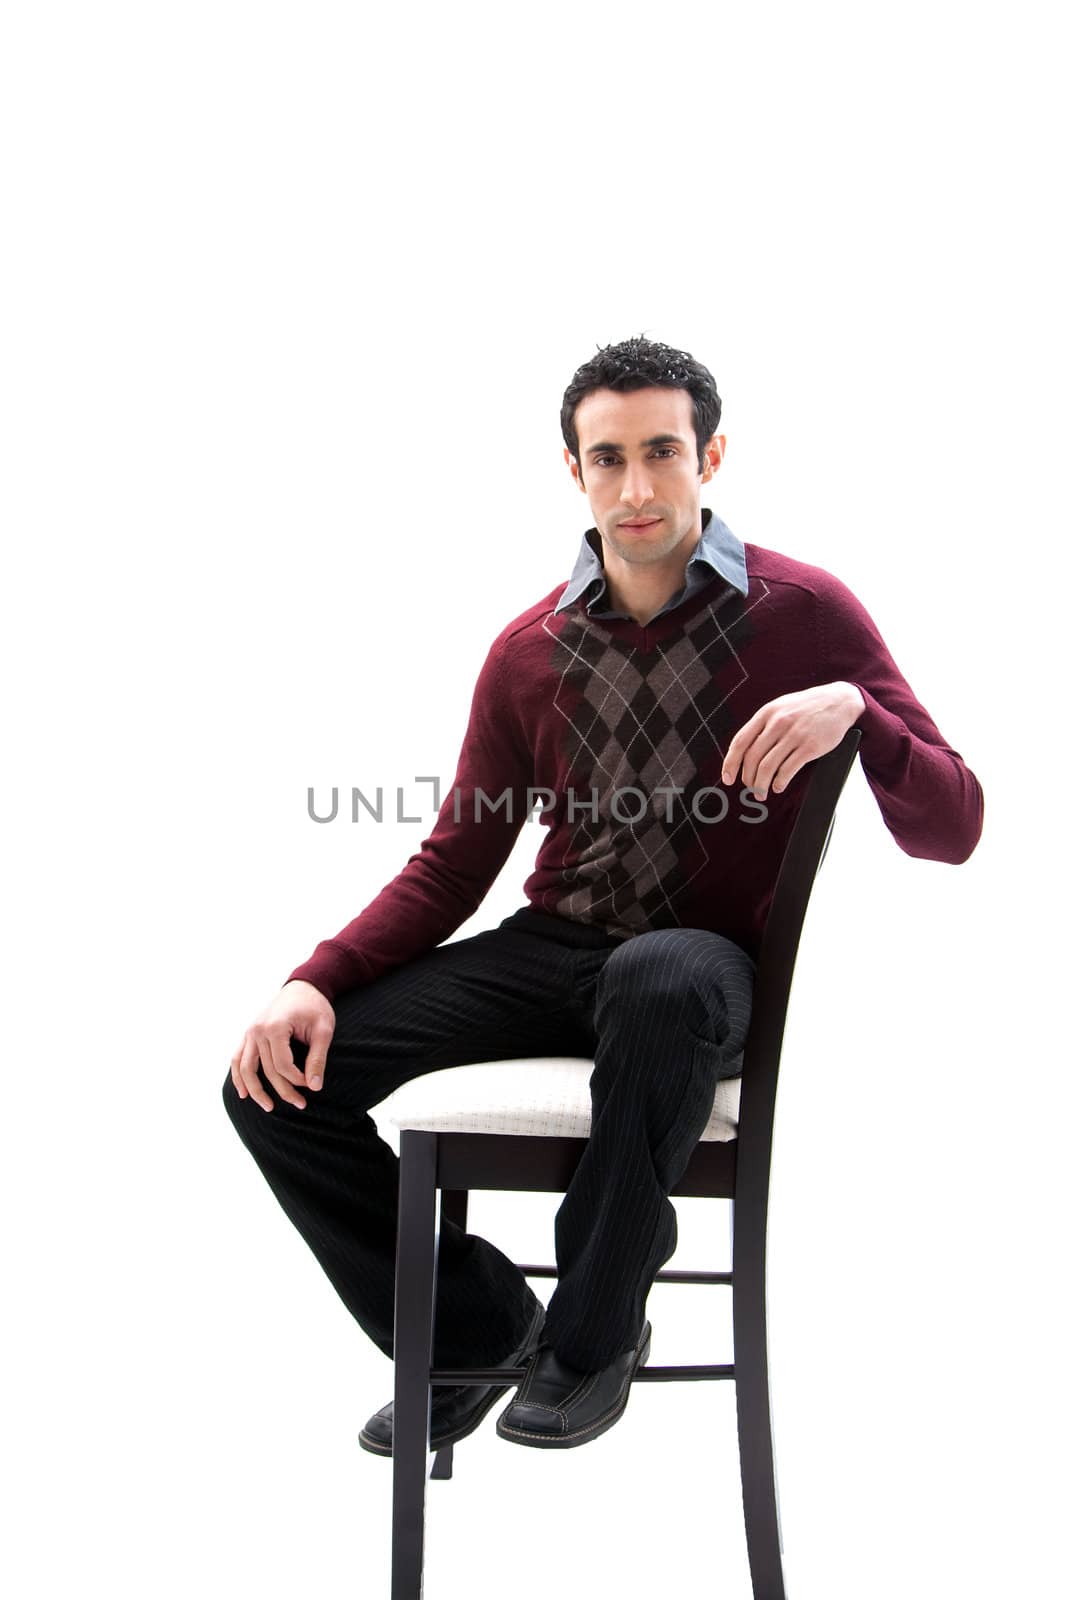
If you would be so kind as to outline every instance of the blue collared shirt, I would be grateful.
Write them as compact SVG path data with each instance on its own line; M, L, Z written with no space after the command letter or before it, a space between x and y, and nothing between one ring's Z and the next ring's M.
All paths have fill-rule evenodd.
M709 508L701 507L702 534L686 565L684 586L674 593L656 615L660 615L682 604L707 584L717 573L742 594L748 594L748 578L744 547L720 517ZM587 614L605 619L624 618L622 613L608 609L607 586L602 563L602 543L599 531L595 526L585 531L580 552L569 581L555 608L556 613L578 601L588 591Z

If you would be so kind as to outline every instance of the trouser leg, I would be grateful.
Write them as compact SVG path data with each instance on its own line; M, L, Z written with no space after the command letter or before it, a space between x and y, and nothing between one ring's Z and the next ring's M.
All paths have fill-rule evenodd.
M276 1097L271 1113L238 1096L227 1076L223 1089L227 1111L282 1207L312 1249L348 1309L379 1348L392 1358L398 1163L392 1148L379 1136L368 1110L408 1079L438 1069L475 1061L582 1052L588 1048L575 1000L574 967L594 949L610 950L618 943L603 934L532 916L439 948L336 1000L336 1030L328 1051L323 1090L307 1093L303 1111ZM520 1271L494 1244L441 1219L434 1359L440 1365L493 1364L513 1350L528 1322L533 1296ZM293 1040L293 1058L303 1067L307 1047Z
M581 1370L599 1370L637 1343L643 1324L645 1301L656 1273L677 1247L677 1217L668 1194L681 1177L711 1113L718 1078L736 1072L749 1022L754 964L745 952L724 937L700 930L674 929L639 934L610 953L601 968L594 998L595 1064L591 1080L592 1126L590 1139L556 1217L556 1255L560 1281L547 1308L544 1337L567 1363Z

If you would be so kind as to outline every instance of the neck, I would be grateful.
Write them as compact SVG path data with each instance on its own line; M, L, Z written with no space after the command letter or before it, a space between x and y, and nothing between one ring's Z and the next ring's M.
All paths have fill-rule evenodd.
M696 536L683 547L677 548L662 560L643 565L620 560L610 548L605 547L602 562L611 609L630 617L642 626L646 625L684 584L687 563L699 540L699 523Z

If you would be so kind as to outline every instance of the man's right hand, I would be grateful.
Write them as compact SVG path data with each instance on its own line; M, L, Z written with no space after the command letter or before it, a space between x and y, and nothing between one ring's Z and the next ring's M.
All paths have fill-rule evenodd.
M282 1099L303 1110L307 1104L299 1089L321 1090L327 1050L334 1033L336 1019L332 1005L318 989L303 980L294 980L284 985L275 999L248 1028L230 1063L231 1078L241 1099L250 1097L267 1112L275 1107L258 1073L261 1066L264 1077ZM309 1046L304 1070L295 1066L289 1042L294 1037Z

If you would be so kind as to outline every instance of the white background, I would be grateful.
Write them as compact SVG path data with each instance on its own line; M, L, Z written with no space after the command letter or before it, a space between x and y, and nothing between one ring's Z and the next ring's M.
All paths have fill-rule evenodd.
M862 598L919 697L986 788L986 835L962 868L911 860L893 844L857 769L816 891L795 986L776 1137L770 1281L778 1467L791 1600L1050 1593L1061 1565L1051 1534L1060 1446L1062 1038L1059 985L1060 723L1051 699L1059 666L1064 263L1059 234L1062 65L1045 6L936 5L405 7L224 3L59 5L8 7L1 42L5 592L7 989L5 1588L17 1597L386 1595L390 1467L356 1447L357 1428L390 1395L391 1367L350 1319L225 1119L219 1092L236 1041L291 968L352 917L418 846L428 827L310 823L306 788L450 778L477 668L502 624L569 574L588 507L565 472L557 414L565 382L596 347L640 331L690 350L716 373L724 399L725 467L704 494L739 536L830 568ZM456 1478L429 1486L428 1598L579 1596L594 1579L622 1600L658 1592L748 1596L731 1386L636 1386L623 1423L586 1449L559 1454L509 1448L488 1425L458 1450ZM654 1361L730 1359L725 1291L653 1290ZM471 1224L518 1257L548 1259L554 1203L474 1197ZM532 826L466 934L515 909L536 841ZM685 1201L677 1266L715 1256L723 1231Z

